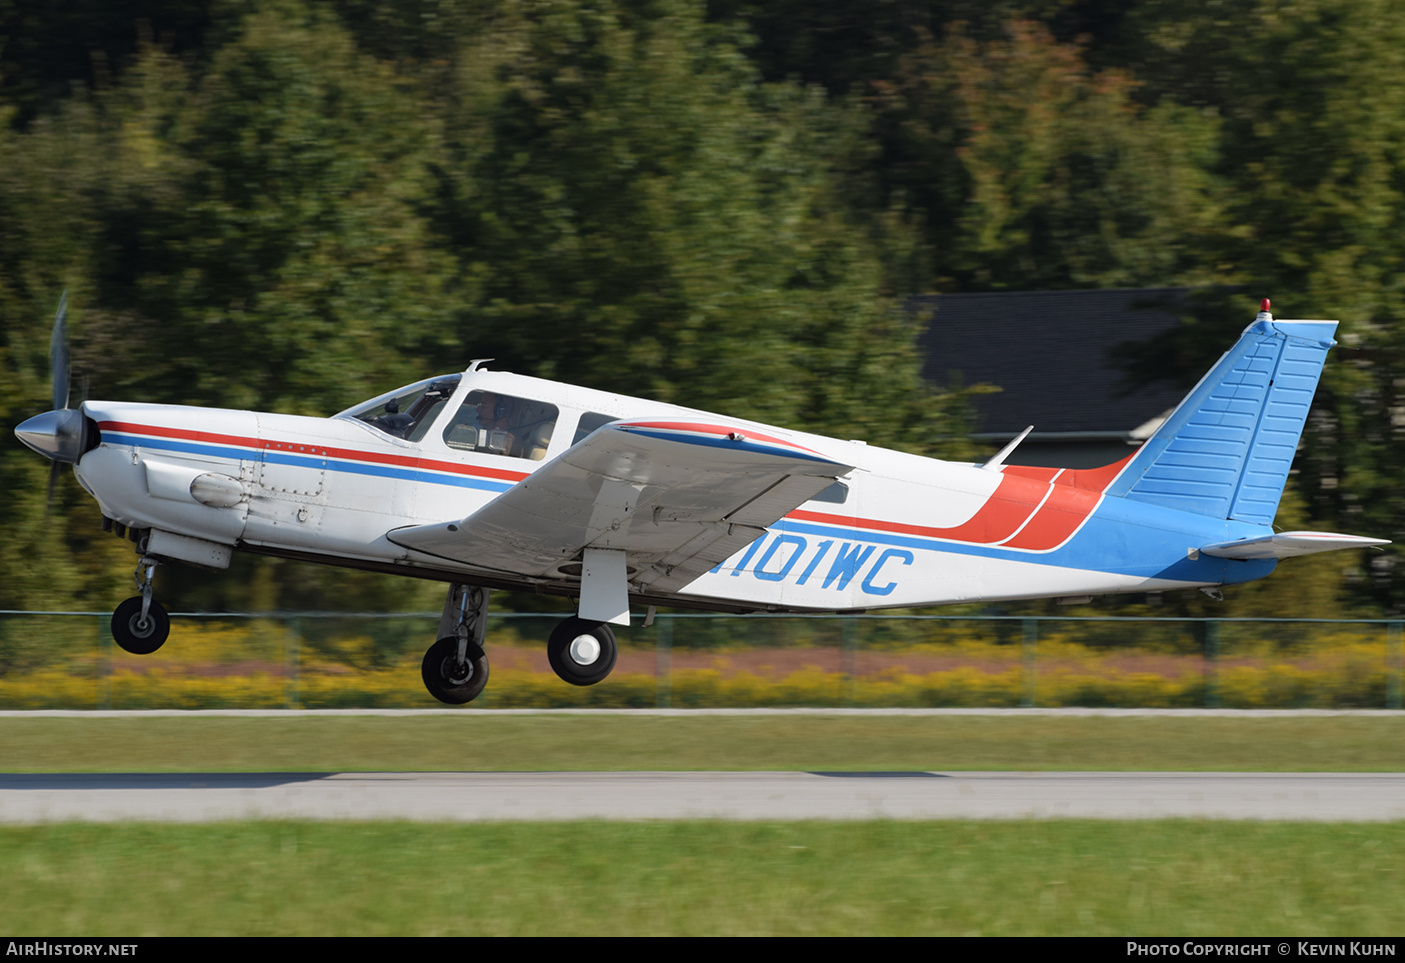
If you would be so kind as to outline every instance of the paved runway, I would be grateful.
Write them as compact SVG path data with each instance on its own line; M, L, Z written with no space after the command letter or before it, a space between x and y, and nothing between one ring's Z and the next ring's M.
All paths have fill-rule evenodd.
M1405 774L1336 774L900 772L894 773L687 772L553 773L349 773L0 775L0 822L28 824L70 820L137 820L191 822L238 819L395 819L460 821L505 820L724 818L728 819L1108 818L1125 819L1175 817L1355 821L1405 820Z

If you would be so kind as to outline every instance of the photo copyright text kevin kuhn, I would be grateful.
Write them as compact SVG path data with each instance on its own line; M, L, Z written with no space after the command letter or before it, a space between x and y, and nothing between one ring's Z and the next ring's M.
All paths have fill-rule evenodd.
M1271 941L1267 942L1195 940L1176 942L1129 940L1126 944L1126 956L1180 956L1203 957L1224 956L1301 957L1324 956L1396 956L1397 941L1391 940Z

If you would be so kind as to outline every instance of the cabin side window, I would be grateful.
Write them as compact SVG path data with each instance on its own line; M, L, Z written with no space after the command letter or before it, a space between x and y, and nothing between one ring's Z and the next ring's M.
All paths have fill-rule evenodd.
M556 406L548 403L487 391L475 390L470 392L444 431L443 438L449 448L537 460L544 458L552 436L559 413Z
M604 414L596 412L587 412L580 417L572 443L577 444L596 430L606 424L619 420L618 416Z

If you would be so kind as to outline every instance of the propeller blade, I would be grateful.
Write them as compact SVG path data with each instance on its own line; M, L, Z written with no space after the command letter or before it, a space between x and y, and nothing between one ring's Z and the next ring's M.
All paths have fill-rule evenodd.
M51 336L50 353L50 363L54 409L64 409L68 407L70 388L70 360L66 327L67 293L66 288L62 294L56 314Z
M54 460L51 464L48 483L46 502L46 513L52 511L54 503L56 488L62 468L62 463Z

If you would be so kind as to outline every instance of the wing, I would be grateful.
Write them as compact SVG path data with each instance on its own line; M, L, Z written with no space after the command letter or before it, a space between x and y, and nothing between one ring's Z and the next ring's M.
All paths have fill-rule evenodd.
M628 582L634 592L675 592L762 535L769 526L853 469L786 439L759 433L752 428L697 421L625 420L601 428L462 521L403 528L387 533L390 540L403 547L497 572L545 579L578 578L586 550L623 552Z

